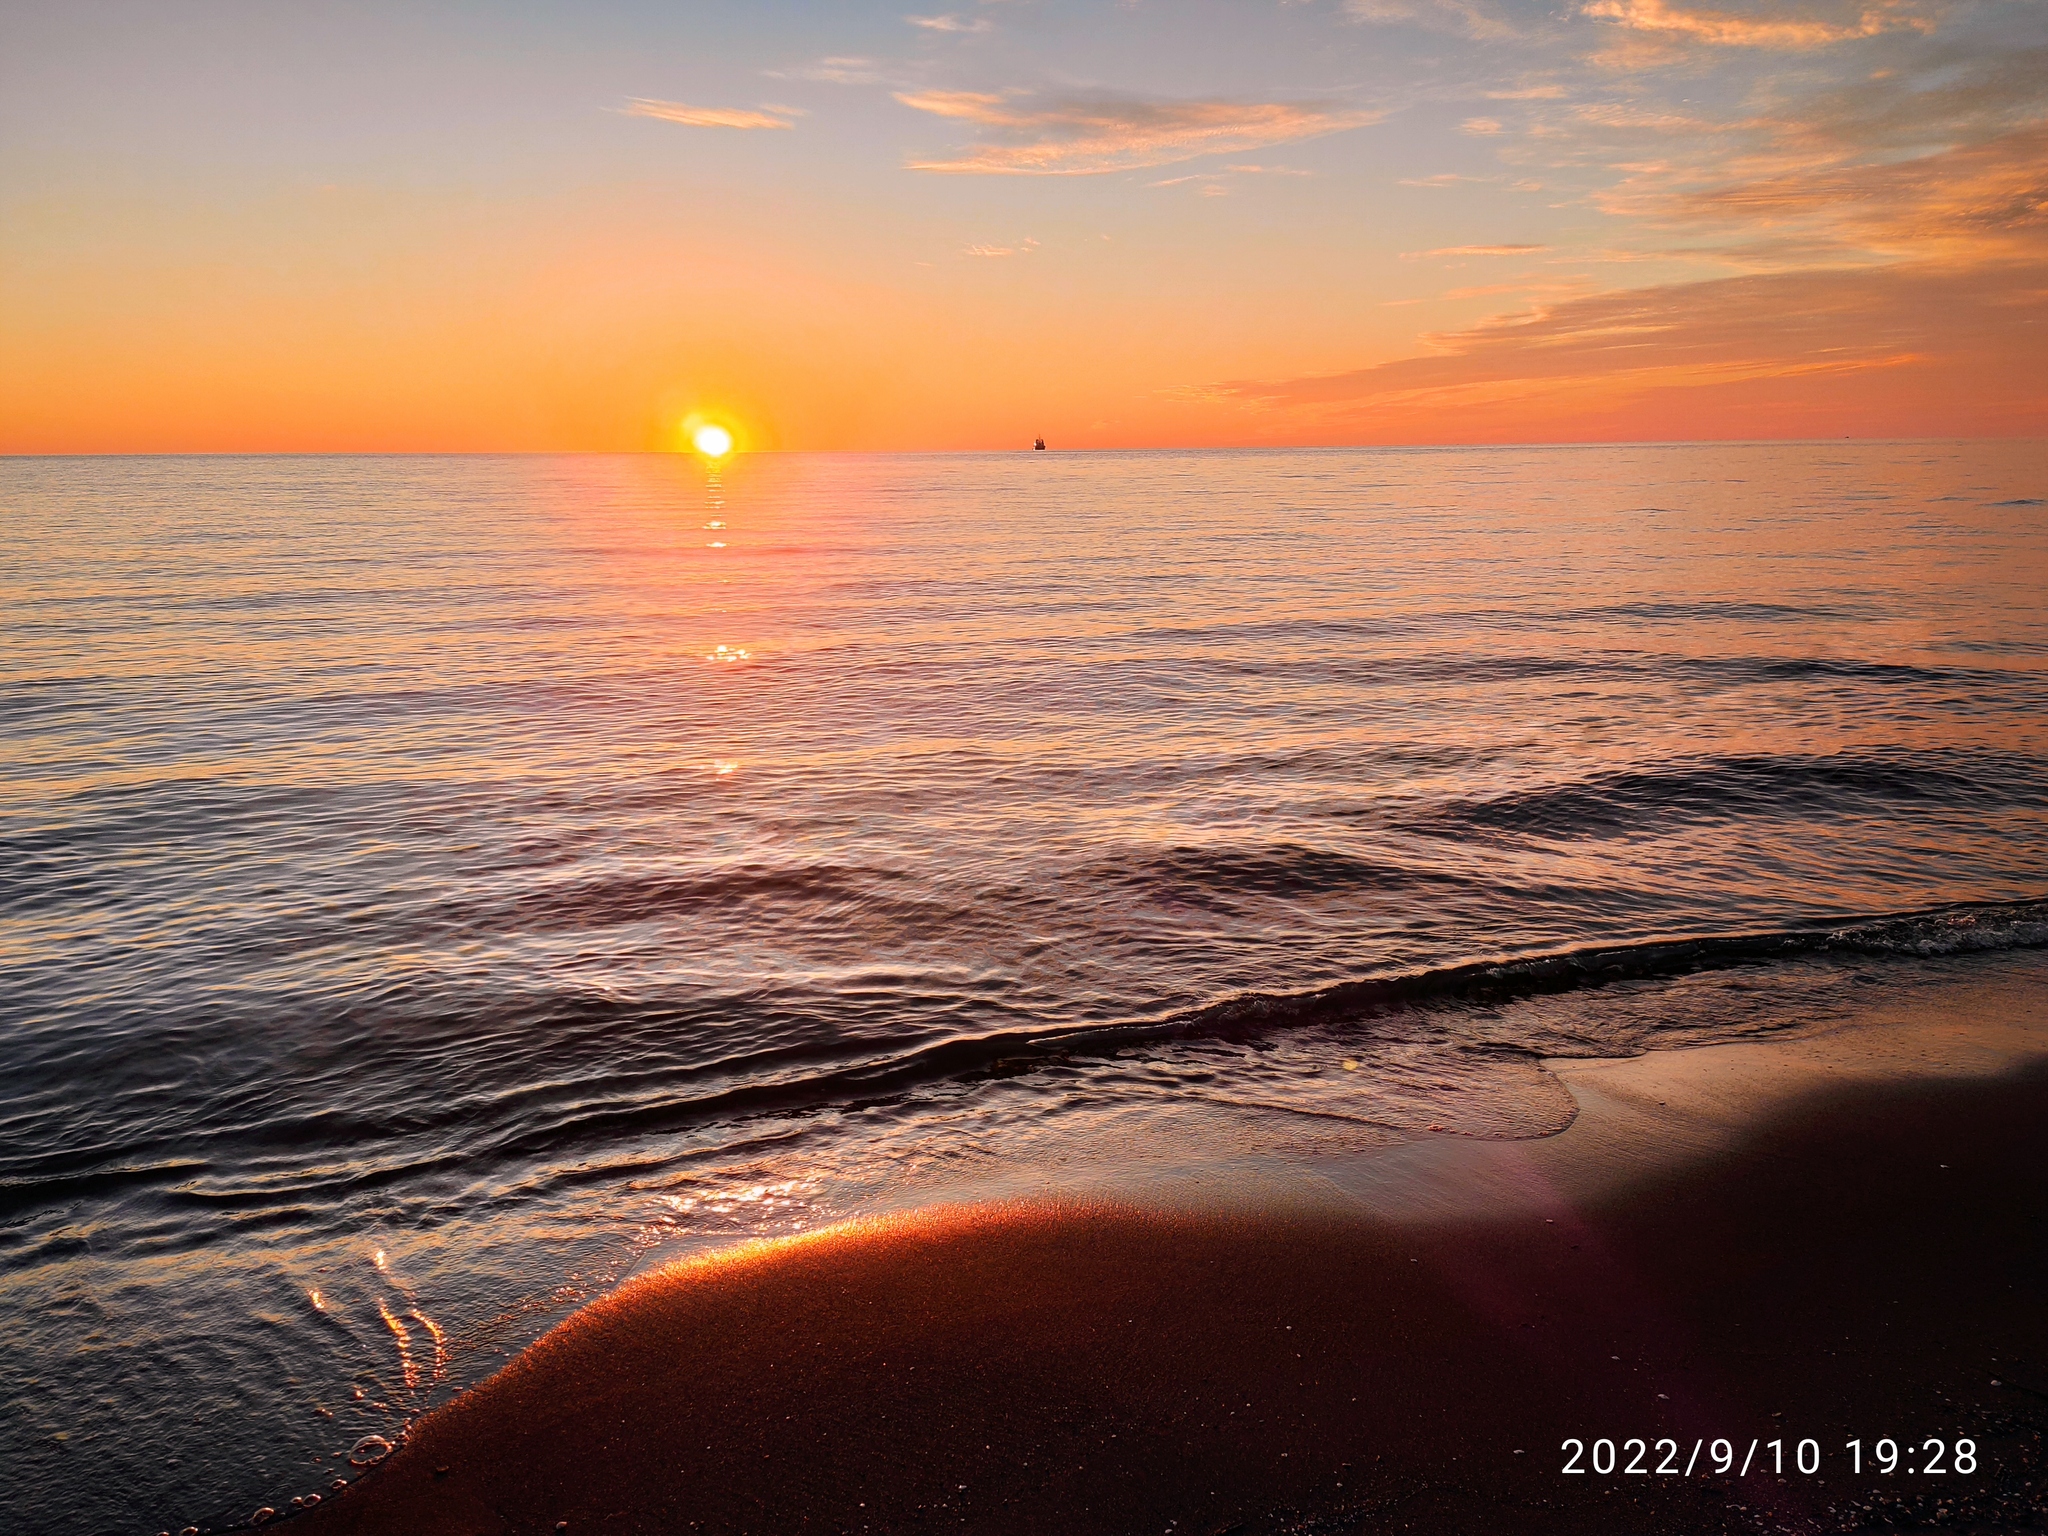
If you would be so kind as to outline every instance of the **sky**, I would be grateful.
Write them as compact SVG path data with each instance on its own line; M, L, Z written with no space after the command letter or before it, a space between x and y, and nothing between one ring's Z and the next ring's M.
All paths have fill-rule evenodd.
M2048 0L1551 0L949 0L948 8L791 0L452 4L280 0L0 0L0 453L672 450L691 419L727 422L745 448L914 450L1105 447L2048 435Z

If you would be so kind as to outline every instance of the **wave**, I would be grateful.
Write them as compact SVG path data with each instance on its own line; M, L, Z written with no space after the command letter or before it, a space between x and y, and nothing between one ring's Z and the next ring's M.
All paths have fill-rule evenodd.
M1407 822L1412 829L1440 836L1462 837L1480 833L1542 836L1555 839L1612 835L1653 822L1658 825L1711 823L1759 814L1828 819L1881 808L1941 806L1980 809L2038 804L2048 797L2048 778L2037 759L2015 756L1957 756L1952 765L1933 761L1838 756L1726 755L1679 759L1652 767L1622 769L1499 795L1448 801Z
M1833 924L1588 947L1346 982L1293 994L1250 994L1213 1004L1168 1022L1178 1035L1223 1035L1341 1022L1404 1007L1444 1003L1499 1003L1532 996L1811 957L1930 958L2048 946L2048 897L2005 902L1961 903L1859 918Z
M1127 856L1079 872L1080 880L1125 886L1154 902L1209 903L1240 895L1295 897L1334 893L1467 887L1471 880L1451 872L1291 843L1173 847L1137 858Z
M244 1125L234 1140L267 1147L317 1145L330 1149L322 1178L351 1191L407 1178L429 1169L546 1155L628 1136L653 1135L763 1115L861 1110L951 1082L963 1085L1079 1063L1133 1047L1184 1041L1250 1042L1305 1028L1360 1026L1388 1015L1447 1007L1495 1006L1537 996L1804 960L1932 959L2048 946L2048 895L2011 901L1961 903L1768 930L1640 941L1510 956L1350 980L1289 993L1243 993L1188 1010L1113 1022L1024 1027L935 1039L818 1039L698 1064L694 1093L669 1072L655 1072L636 1082L613 1078L603 1099L522 1093L499 1114L477 1115L474 1101L455 1108L453 1120L429 1114L400 1129L378 1114L360 1118L333 1106ZM143 1155L103 1145L35 1159L0 1180L0 1214L148 1185L170 1186L172 1203L237 1204L238 1198L186 1187L238 1158L225 1147L188 1145ZM671 1011L607 1002L583 1022L647 1032ZM336 1176L351 1148L384 1150ZM240 1203L266 1207L287 1193L274 1185ZM1520 1048L1503 1042L1485 1049L1513 1055Z
M916 885L905 872L870 866L808 865L780 866L749 862L699 874L627 873L536 886L494 903L439 903L435 912L436 921L459 928L489 931L549 931L657 920L740 903L803 904L824 908L872 905L885 885L913 893ZM920 905L912 894L897 903L906 910Z
M510 1156L557 1151L568 1144L620 1135L658 1133L712 1120L825 1107L854 1108L943 1081L1011 1076L1136 1045L1173 1041L1254 1039L1304 1027L1360 1022L1399 1010L1458 1004L1497 1004L1521 998L1813 957L1932 958L2048 946L2048 896L2013 901L1954 904L1805 927L1580 948L1353 980L1291 994L1248 993L1151 1020L1002 1031L935 1041L885 1057L791 1078L743 1083L682 1103L566 1107L549 1125L511 1128L484 1153Z

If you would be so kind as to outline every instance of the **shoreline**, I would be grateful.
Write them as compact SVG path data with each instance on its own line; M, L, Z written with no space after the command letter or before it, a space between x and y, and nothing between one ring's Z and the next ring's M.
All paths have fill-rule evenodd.
M1033 1200L917 1211L719 1252L644 1275L570 1318L469 1394L417 1422L390 1461L301 1520L308 1532L745 1531L1531 1531L1851 1530L1939 1517L1948 1529L2039 1529L2048 1523L2040 1450L2048 1427L2048 1065L2038 1020L1958 1016L1864 1026L1794 1041L1682 1048L1624 1060L1553 1063L1581 1108L1568 1131L1527 1143L1437 1139L1325 1162L1218 1210L1106 1200ZM1566 1477L1560 1445L1569 1437L1825 1446L1812 1477ZM1982 1471L1970 1477L1851 1476L1846 1442L1972 1438Z

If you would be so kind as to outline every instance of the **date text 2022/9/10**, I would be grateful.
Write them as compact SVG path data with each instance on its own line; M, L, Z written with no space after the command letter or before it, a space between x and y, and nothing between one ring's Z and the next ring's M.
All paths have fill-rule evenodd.
M1825 1453L1818 1439L1754 1438L1747 1441L1697 1438L1690 1445L1678 1439L1635 1437L1620 1439L1602 1437L1588 1441L1571 1437L1562 1442L1562 1474L1605 1476L1725 1476L1818 1474L1827 1460L1851 1475L1974 1475L1978 1469L1977 1448L1973 1440L1931 1437L1901 1442L1888 1437L1869 1442L1859 1439L1846 1441L1837 1452Z

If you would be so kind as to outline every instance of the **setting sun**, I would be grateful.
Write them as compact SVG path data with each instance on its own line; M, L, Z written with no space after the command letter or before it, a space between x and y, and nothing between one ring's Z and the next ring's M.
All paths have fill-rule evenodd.
M724 427L714 424L705 424L695 428L691 440L697 452L713 459L723 458L733 450L733 438L731 432Z

